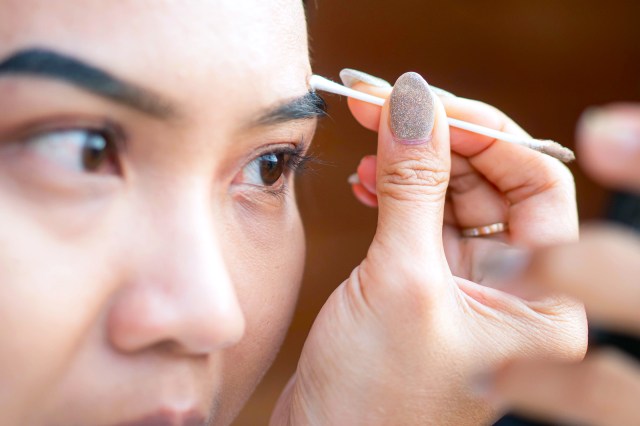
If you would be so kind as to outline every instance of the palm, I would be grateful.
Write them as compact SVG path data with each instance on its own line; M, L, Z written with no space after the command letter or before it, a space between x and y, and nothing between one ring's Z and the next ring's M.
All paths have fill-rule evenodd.
M496 343L496 338L502 340L503 352L519 352L526 347L529 351L545 347L540 345L541 341L554 342L559 349L575 346L578 352L583 343L577 340L577 329L567 329L566 323L584 324L584 314L580 305L568 299L555 297L537 298L531 300L513 295L518 294L524 295L524 289L511 287L505 288L503 283L497 283L487 276L483 267L483 262L490 253L499 252L512 244L512 238L506 233L482 238L468 238L460 235L460 226L454 215L446 214L443 232L443 244L448 266L451 272L454 291L459 295L457 299L468 306L476 307L475 311L483 314L470 317L465 314L464 309L459 312L467 321L462 321L477 334L479 330L491 338L479 340L492 344ZM452 212L458 210L455 205L444 211ZM544 329L544 333L534 333L530 331ZM526 230L515 229L516 232L526 233ZM484 348L490 355L492 348ZM447 200L451 204L455 202Z
M456 418L445 424L478 424L491 415L480 409L477 418L466 415L464 409L451 406L445 393L443 402L434 397L428 405L420 396L430 383L451 380L449 363L440 361L450 356L457 364L454 376L474 373L490 366L494 366L517 354L541 355L564 359L572 359L582 356L585 347L583 309L564 300L551 299L529 303L500 291L484 291L491 284L483 277L477 261L486 251L506 246L500 240L460 238L456 224L445 224L443 238L446 258L451 272L448 300L438 300L441 309L433 309L447 317L441 330L432 329L432 315L421 309L414 311L407 299L370 294L366 296L355 290L377 285L360 282L360 277L380 275L361 271L381 262L368 257L331 296L314 323L301 356L296 379L282 396L274 418L285 417L304 423L331 424L349 419L354 424L377 424L377 411L368 409L368 405L344 404L344 395L368 395L377 398L370 390L380 387L380 372L389 369L393 372L399 366L411 372L411 380L394 375L386 381L381 398L388 394L400 394L403 404L423 405L431 418L447 418L453 413L462 413L464 418ZM416 341L409 343L396 330L400 325L404 330L410 322ZM312 410L298 407L294 401L322 401ZM461 406L470 406L474 402L461 395ZM386 415L399 419L401 415L387 410ZM445 356L431 355L434 347ZM372 417L362 417L371 410ZM440 336L436 343L433 336Z
M482 285L490 285L482 271L481 266L481 260L487 253L492 252L504 247L508 244L505 240L486 238L465 238L460 235L459 227L454 223L444 225L443 234L443 243L448 265L453 275L460 278Z

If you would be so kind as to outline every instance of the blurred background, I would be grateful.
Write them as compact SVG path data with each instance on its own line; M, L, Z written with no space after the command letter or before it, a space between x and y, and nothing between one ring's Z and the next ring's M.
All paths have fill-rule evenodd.
M615 101L640 101L640 0L634 0L392 0L308 0L308 14L312 61L316 73L338 81L338 72L347 66L393 81L406 70L419 72L432 84L461 96L481 100L502 109L534 137L553 139L572 148L576 122L587 107ZM277 398L295 369L298 357L314 318L328 296L363 258L375 229L376 211L360 205L352 195L346 178L354 172L362 156L375 152L376 135L360 127L350 116L344 99L327 94L330 117L321 123L312 151L323 163L314 165L300 178L297 190L307 235L307 267L296 314L287 339L276 362L236 421L236 425L266 425ZM608 213L614 197L618 205L625 196L612 194L589 180L574 163L571 167L576 177L581 220L592 220Z

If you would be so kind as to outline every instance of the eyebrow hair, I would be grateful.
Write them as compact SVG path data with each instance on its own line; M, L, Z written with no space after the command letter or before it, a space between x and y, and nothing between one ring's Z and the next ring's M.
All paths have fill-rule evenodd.
M153 92L118 78L108 72L69 56L48 49L38 48L33 48L16 52L0 63L0 78L4 75L24 75L39 76L63 81L81 88L89 92L135 109L155 117L165 119L177 115L175 109L170 102L162 98ZM325 116L327 109L326 103L322 97L314 92L309 92L304 95L291 101L282 104L268 111L256 120L256 125L261 126L274 125L295 120L311 119Z
M24 75L39 76L63 81L79 87L92 93L132 108L157 118L168 118L175 115L175 110L167 100L148 90L120 79L105 71L74 58L51 50L39 48L33 48L16 52L0 63L0 78L4 75Z
M305 95L288 102L281 104L265 113L255 121L255 125L260 126L268 126L296 120L305 120L317 118L321 118L327 115L327 105L325 101L321 96L314 92L307 92Z

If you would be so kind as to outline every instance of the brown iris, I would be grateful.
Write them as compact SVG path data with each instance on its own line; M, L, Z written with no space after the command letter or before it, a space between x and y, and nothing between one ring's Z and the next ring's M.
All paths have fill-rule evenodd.
M260 177L264 184L268 186L274 185L284 173L286 160L286 154L282 153L272 153L261 156L259 159Z
M88 132L82 150L82 164L85 170L91 172L97 171L107 162L114 159L116 150L113 142L108 138L106 136L96 132Z

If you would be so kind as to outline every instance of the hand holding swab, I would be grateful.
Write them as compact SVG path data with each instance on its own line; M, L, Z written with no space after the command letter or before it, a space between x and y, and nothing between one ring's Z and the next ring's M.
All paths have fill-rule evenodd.
M529 148L551 156L565 162L569 162L575 159L574 153L569 149L554 141L525 138L475 124L452 118L447 118L450 126L518 145L524 146ZM313 91L318 90L349 97L380 106L384 105L385 99L352 89L317 75L313 75L310 79L310 85Z

